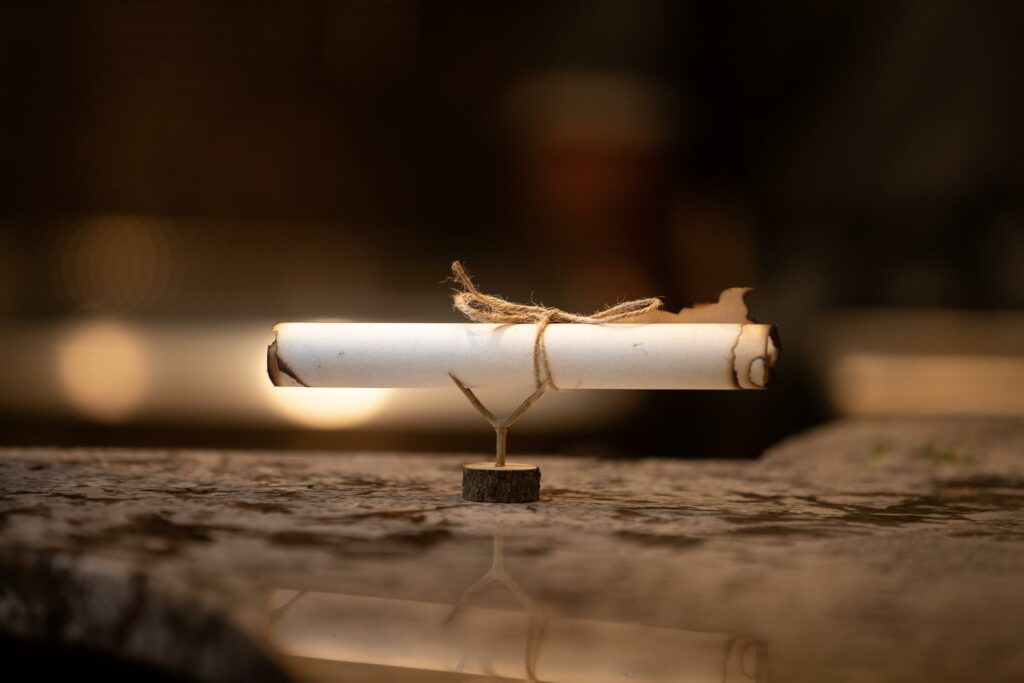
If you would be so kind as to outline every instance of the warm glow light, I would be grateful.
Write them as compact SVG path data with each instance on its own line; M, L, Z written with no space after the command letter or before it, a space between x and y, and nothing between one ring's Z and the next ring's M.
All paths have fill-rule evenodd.
M922 355L856 352L840 358L831 374L829 386L832 399L841 413L857 415L994 415L1017 416L1024 415L1024 358L1016 356Z
M56 363L60 382L66 397L76 409L94 419L110 422L120 421L131 415L141 403L148 382L149 370L143 346L137 335L128 327L114 321L90 321L74 328L56 346Z
M305 426L324 429L350 427L364 423L383 412L394 390L386 388L331 388L273 387L267 379L264 384L270 402L278 413L296 423Z

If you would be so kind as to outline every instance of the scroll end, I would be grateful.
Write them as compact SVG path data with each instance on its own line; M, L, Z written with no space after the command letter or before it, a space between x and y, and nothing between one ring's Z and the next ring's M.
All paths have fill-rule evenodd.
M777 328L772 324L765 342L765 352L763 357L757 358L752 362L750 376L751 382L760 388L768 388L773 384L775 377L775 368L782 354L782 347Z
M290 368L279 358L278 351L277 338L267 347L267 372L273 386L284 387L309 386L298 378Z
M774 325L750 324L743 324L730 350L732 379L735 389L766 389L774 382L775 368L781 354L778 332Z

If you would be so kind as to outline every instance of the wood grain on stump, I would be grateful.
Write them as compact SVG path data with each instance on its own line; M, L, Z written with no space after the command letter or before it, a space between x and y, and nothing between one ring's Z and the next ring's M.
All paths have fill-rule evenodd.
M521 463L507 463L502 467L497 467L492 461L463 465L463 498L468 501L498 503L527 503L539 501L541 472L537 466Z

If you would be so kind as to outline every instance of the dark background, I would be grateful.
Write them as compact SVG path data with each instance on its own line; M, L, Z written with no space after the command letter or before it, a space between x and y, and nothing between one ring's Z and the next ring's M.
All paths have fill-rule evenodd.
M678 392L644 395L640 406L590 428L523 436L519 449L665 455L754 455L776 439L835 415L809 362L823 312L850 308L1019 309L1024 303L1024 214L1021 134L1024 6L1009 2L797 2L753 4L670 2L418 2L407 0L268 2L186 0L169 2L10 2L0 8L0 325L48 324L85 317L215 327L228 321L342 316L354 319L456 321L444 279L453 258L464 259L486 291L587 312L622 298L662 295L669 308L714 299L724 286L753 285L753 314L780 327L786 351L777 386L771 392ZM293 427L142 419L110 424L18 404L16 388L0 409L4 443L451 449L484 448L487 438L462 430L358 429L311 432Z

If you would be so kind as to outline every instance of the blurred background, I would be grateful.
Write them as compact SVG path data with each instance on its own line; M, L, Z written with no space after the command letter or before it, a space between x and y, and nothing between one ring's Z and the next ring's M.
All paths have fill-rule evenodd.
M746 6L689 2L503 2L384 0L268 2L221 0L43 2L18 0L0 6L0 353L0 441L5 445L152 445L174 447L325 448L489 451L494 436L456 390L272 390L263 370L271 323L287 320L459 321L450 306L449 263L464 259L484 290L586 313L623 298L663 295L669 308L715 299L724 286L751 286L754 317L779 325L786 351L775 387L766 392L580 392L545 396L513 432L511 450L591 454L747 458L798 429L847 415L1024 415L1024 140L1022 4L994 2L791 2Z

